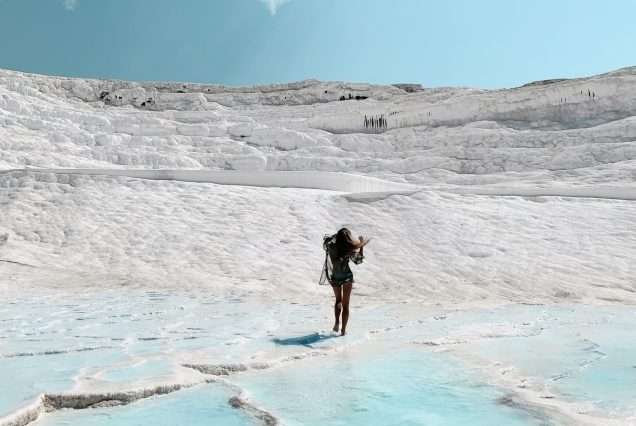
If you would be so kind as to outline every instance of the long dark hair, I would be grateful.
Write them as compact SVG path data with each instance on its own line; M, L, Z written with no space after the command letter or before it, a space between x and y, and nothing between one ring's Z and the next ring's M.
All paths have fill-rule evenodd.
M336 255L341 259L353 257L356 253L356 251L364 246L368 243L368 240L363 239L355 242L349 229L345 228L341 228L332 238L335 238Z

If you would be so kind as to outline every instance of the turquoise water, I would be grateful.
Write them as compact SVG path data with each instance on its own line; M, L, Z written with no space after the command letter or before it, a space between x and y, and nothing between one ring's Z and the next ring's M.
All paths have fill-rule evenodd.
M491 424L523 425L532 424L532 418L522 411L511 408L501 402L507 395L502 390L486 385L476 377L466 373L461 367L448 361L445 356L424 351L410 350L372 354L356 353L339 353L324 359L314 359L294 364L280 366L271 371L248 372L236 378L235 382L248 390L253 401L280 415L287 425L364 425L368 424L389 425L440 425Z
M112 349L102 349L100 350L50 355L14 357L10 358L0 358L0 417L7 414L32 400L39 395L46 392L52 393L65 391L73 386L73 378L83 369L95 369L121 361L122 355L119 351Z
M126 381L137 380L147 378L159 377L168 374L175 365L164 359L156 359L154 360L142 360L133 364L133 365L111 370L100 376L101 380L114 381Z
M208 377L179 364L215 364L270 365L269 369L244 371L224 378L240 387L252 402L289 424L523 424L548 422L553 419L540 406L526 404L513 394L518 385L500 382L498 369L512 368L510 375L533 384L537 397L550 396L550 403L571 402L577 412L589 413L592 420L614 418L624 422L636 421L636 345L633 340L636 312L625 307L513 305L492 309L451 310L441 307L436 311L406 310L389 307L354 306L348 337L339 337L330 332L330 304L282 304L276 301L249 303L249 296L236 292L220 297L210 294L149 292L142 288L96 288L75 294L47 293L19 294L14 301L0 306L0 419L42 394L72 391L78 383L95 383L94 393L104 384L125 392L139 385L149 389L158 377L174 384L188 376L201 381ZM46 424L135 424L145 417L159 424L194 424L212 419L219 424L246 424L254 421L228 404L229 398L238 395L239 389L212 384L135 402L127 406L60 412L46 415ZM509 387L512 394L494 384Z
M622 417L628 414L636 421L636 345L634 341L634 321L636 317L636 312L606 310L607 326L600 328L586 326L574 327L577 337L583 338L587 346L584 350L588 355L586 359L562 378L557 376L551 386L556 392L563 394L570 401L587 400L599 411Z
M531 378L536 382L544 384L544 394L559 397L565 401L579 404L580 411L604 416L636 419L636 393L633 388L636 383L636 346L633 329L636 322L636 312L628 308L594 307L579 306L574 309L554 306L536 313L537 319L532 323L526 322L526 328L520 327L520 337L505 337L478 340L464 345L460 350L470 356L480 356L489 362L495 360L515 367L521 376ZM511 307L502 311L514 312L515 308ZM500 320L509 318L500 314Z
M463 371L460 366L449 361L445 355L410 350L397 353L385 352L368 357L361 353L342 353L324 358L311 359L267 370L248 372L232 377L231 381L242 387L254 403L280 418L286 425L363 425L370 424L393 425L436 425L485 424L532 425L535 420L522 410L514 409L501 402L507 395L504 391L485 384L476 377ZM166 425L187 424L196 425L211 424L238 425L255 424L253 420L228 405L228 400L238 392L221 385L210 384L140 401L121 407L62 411L46 415L37 424L46 426L78 424L87 425L138 425L147 424Z
M252 420L245 416L241 412L230 407L227 402L232 395L229 390L217 385L202 385L175 393L139 401L129 405L110 408L60 411L46 415L35 423L40 426L55 426L72 425L95 426L120 425L134 426L139 425L169 426L178 425L206 426L213 425L236 426L246 426L254 424Z

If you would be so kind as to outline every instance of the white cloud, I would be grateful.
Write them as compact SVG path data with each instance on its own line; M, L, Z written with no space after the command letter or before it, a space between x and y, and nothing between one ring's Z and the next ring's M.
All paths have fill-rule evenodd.
M77 0L64 0L64 5L67 10L74 10L76 6Z
M280 6L285 3L289 1L290 0L259 0L264 3L265 3L272 14L273 15L275 15L278 8ZM65 0L68 1L70 0Z

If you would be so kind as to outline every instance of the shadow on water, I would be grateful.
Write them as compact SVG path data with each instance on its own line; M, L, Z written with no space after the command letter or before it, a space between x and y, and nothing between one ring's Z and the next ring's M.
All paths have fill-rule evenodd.
M332 338L339 337L339 335L335 333L323 334L315 332L308 335L281 339L277 338L272 339L273 342L280 345L297 345L302 346L313 347L310 345Z

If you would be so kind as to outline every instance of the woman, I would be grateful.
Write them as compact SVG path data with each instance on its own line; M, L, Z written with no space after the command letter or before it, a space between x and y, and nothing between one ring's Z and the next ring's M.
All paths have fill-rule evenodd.
M345 336L349 313L349 302L353 281L353 275L349 266L350 260L359 265L364 260L363 248L369 241L360 236L358 241L354 241L350 231L346 228L342 228L336 234L325 236L323 246L327 253L329 274L328 278L334 292L336 299L334 308L335 318L335 324L332 331L338 332L340 328L340 314L342 309L342 322L341 335Z

